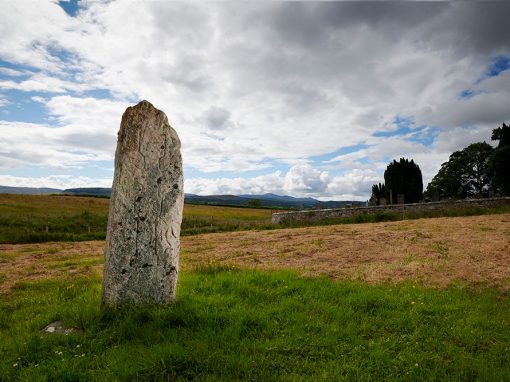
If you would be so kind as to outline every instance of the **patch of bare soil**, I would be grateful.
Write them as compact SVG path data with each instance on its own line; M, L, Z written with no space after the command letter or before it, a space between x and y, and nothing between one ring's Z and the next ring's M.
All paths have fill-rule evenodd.
M198 235L181 238L180 270L189 271L199 265L216 264L243 268L266 269L292 269L306 276L326 275L333 279L363 280L370 283L395 282L410 280L427 286L443 288L455 283L475 288L490 286L506 291L510 290L510 214L467 217L426 219L367 224L324 226L266 231L251 231ZM75 243L54 243L15 245L0 245L0 293L6 293L16 282L48 278L61 278L76 275L100 275L104 241Z

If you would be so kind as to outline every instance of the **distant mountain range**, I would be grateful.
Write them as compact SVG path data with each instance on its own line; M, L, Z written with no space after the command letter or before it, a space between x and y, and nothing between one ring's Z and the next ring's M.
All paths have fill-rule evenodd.
M60 193L63 191L59 189L47 188L38 188L22 187L18 187L0 186L0 193L13 194L24 194L33 195L40 194L38 195L45 194Z
M353 201L322 201L312 198L298 198L290 196L283 196L267 193L268 194L256 195L247 194L239 195L214 195L202 196L191 194L185 194L185 202L193 204L231 205L240 206L258 206L272 208L297 208L301 209L306 208L314 208L320 204L321 208L340 208L347 204L351 204Z
M185 194L185 202L192 204L201 204L231 206L248 207L283 208L294 209L305 209L314 208L318 206L322 208L340 208L346 205L354 203L351 201L322 201L312 198L299 198L288 196L283 196L267 193L268 194L256 195L245 194L241 195L213 195L203 196L192 194ZM62 190L61 189L45 188L13 187L0 186L0 193L40 195L45 194L60 194L82 196L89 196L110 197L111 193L111 188L74 188Z
M91 196L104 196L109 197L111 194L111 188L76 188L61 190L63 189L45 188L16 187L0 186L0 193L15 194L39 195L54 194L78 195Z

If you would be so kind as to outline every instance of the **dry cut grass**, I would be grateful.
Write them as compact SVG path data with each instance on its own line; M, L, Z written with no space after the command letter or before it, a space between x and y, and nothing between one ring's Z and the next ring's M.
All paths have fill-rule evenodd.
M326 275L334 279L348 279L363 280L370 283L399 282L408 279L427 286L444 288L454 283L473 288L490 286L506 291L510 290L510 214L427 219L365 224L323 226L265 231L249 231L198 235L181 238L181 271L189 271L197 267L214 264L229 267L264 269L290 269L306 276ZM59 278L78 273L85 274L100 274L104 244L103 240L77 243L55 243L12 245L0 245L0 293L7 291L19 281L53 277Z

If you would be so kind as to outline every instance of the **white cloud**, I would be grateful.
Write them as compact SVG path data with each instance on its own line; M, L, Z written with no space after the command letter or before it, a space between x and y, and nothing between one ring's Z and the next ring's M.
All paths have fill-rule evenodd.
M88 177L71 175L54 175L42 177L22 177L6 175L0 175L0 184L5 186L16 187L38 187L63 189L83 187L102 187L109 188L112 184L112 179L93 179Z
M57 96L49 99L38 97L36 101L45 104L51 119L58 127L42 124L0 121L0 157L3 163L0 167L3 171L25 165L55 168L79 168L92 161L112 160L115 152L116 135L120 124L120 117L128 103L106 100L99 100L92 98L79 98L67 96Z
M231 114L227 109L213 106L209 108L204 112L202 117L204 125L206 129L217 130L222 130L232 125L229 121Z
M185 180L185 190L189 193L204 195L223 194L259 194L270 193L291 195L301 197L312 197L324 200L336 199L345 200L363 200L368 199L373 184L381 181L379 176L374 170L353 170L343 175L331 178L327 173L313 168L309 165L300 165L292 166L285 175L278 171L270 174L247 179L241 177L212 179L198 178Z
M88 85L78 83L70 81L66 81L47 74L36 73L31 75L28 79L18 82L10 80L4 81L0 81L0 89L5 90L17 90L27 92L39 92L62 93L69 91L76 91L81 92L90 89Z
M0 170L5 171L25 165L36 166L41 166L58 169L69 168L79 168L92 161L107 160L112 158L112 154L108 151L102 150L100 146L104 140L110 138L110 134L98 134L90 135L85 132L81 133L71 127L64 127L57 129L44 125L16 122L0 121Z
M285 191L290 194L311 194L318 195L325 191L328 185L329 179L329 174L326 172L322 172L312 168L311 165L303 164L291 167L285 177L284 188Z
M239 177L233 178L221 178L215 179L199 178L185 179L185 192L190 193L204 195L238 194L259 194L268 193L283 194L284 178L279 171L271 174L247 179Z
M462 149L475 142L485 141L491 145L491 131L498 126L496 125L480 125L473 128L466 128L458 127L441 131L438 135L434 143L433 147L438 151L448 155L449 156L454 151Z
M329 198L339 200L367 200L371 193L371 188L373 184L383 182L379 173L368 169L363 170L355 169L342 176L334 177L328 185L327 190L327 194Z
M199 178L185 180L185 188L186 192L204 195L219 194L261 194L265 193L286 194L301 196L319 196L327 189L329 181L328 173L319 171L306 164L299 164L290 168L286 174L284 175L279 171L266 175L246 179L242 177L213 179Z
M508 85L510 70L492 78L484 78L487 64L495 55L510 54L509 31L495 23L509 7L499 3L484 4L483 13L476 3L377 3L369 7L355 3L259 3L85 2L76 17L68 17L55 1L32 6L28 0L3 3L0 18L0 59L28 67L18 69L0 68L0 89L45 93L32 100L45 104L49 118L44 124L0 122L3 171L26 164L56 167L79 166L87 162L112 157L121 114L127 105L144 98L165 111L181 138L185 167L207 173L221 172L217 179L187 179L192 190L251 190L245 187L277 189L284 193L323 195L366 195L367 184L381 174L390 158L413 157L429 180L452 151L490 135L490 130L510 119L510 89ZM415 118L411 131L425 125L438 130L430 146L413 141L411 135L385 138L373 137L374 132L395 130L395 116ZM368 148L336 158L312 169L309 158L359 144L369 144ZM245 172L271 168L274 163L292 166L285 175L275 172L271 178L246 178ZM107 89L116 100L97 100L83 93ZM460 92L471 88L477 95L468 99L459 99ZM223 176L228 171L240 175L236 178ZM8 106L2 95L0 106Z
M23 76L23 75L27 74L27 72L10 68L0 67L0 74L3 75L13 77Z
M510 120L510 110L507 105L510 105L510 91L503 92L483 93L472 97L468 99L455 99L439 104L433 109L429 109L419 114L419 121L429 125L440 126L445 128L454 129L460 127L476 127L489 125L495 128L504 121Z

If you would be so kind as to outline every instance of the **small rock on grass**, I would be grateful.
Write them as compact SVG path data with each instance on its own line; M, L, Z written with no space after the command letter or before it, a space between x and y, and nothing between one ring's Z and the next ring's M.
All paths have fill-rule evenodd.
M56 321L52 323L51 323L44 328L43 327L42 332L51 334L56 333L67 335L73 333L82 333L81 329L70 327L66 327L62 321Z

